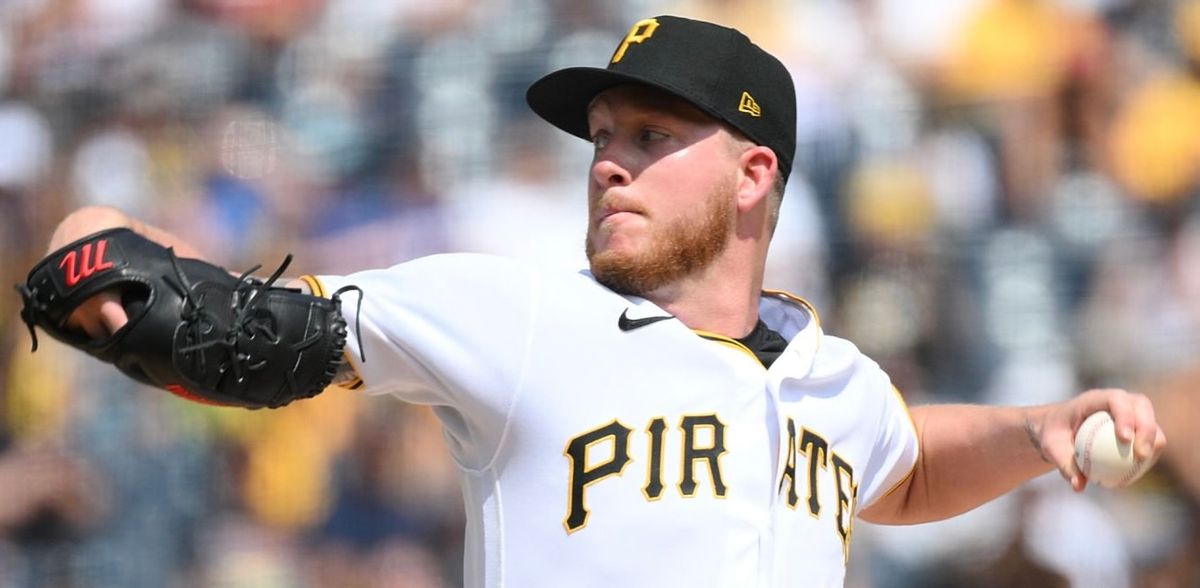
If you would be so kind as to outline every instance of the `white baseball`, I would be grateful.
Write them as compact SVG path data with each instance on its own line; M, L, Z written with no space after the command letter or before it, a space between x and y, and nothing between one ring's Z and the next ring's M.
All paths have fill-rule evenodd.
M1128 485L1144 474L1150 464L1149 460L1140 460L1135 457L1131 443L1119 442L1111 414L1106 411L1099 411L1087 417L1076 432L1075 441L1075 460L1081 471L1091 482L1107 487L1119 487Z

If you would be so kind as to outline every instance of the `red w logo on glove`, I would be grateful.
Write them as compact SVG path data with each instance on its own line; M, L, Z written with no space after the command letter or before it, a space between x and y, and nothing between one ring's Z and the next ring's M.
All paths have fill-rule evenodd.
M72 250L65 255L59 265L64 271L66 286L75 287L81 280L86 279L98 271L102 271L113 267L112 263L104 260L108 240L103 239L95 242L95 259L92 258L92 251L93 243L85 243L79 252Z

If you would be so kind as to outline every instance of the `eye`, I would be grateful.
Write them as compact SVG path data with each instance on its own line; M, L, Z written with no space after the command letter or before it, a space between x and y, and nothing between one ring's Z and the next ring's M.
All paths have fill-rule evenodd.
M639 134L638 138L639 142L646 143L651 143L666 138L666 134L657 130L647 128L642 130Z
M604 149L607 145L609 141L609 135L605 132L598 132L590 138L596 151Z

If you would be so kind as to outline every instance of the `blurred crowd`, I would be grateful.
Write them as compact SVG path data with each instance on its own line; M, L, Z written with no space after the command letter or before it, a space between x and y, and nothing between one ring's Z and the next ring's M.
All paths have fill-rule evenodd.
M961 401L1013 404L1052 402L1092 386L1123 386L1153 395L1171 444L1161 465L1133 488L1072 493L1051 474L994 503L948 522L907 528L856 527L848 587L985 586L1200 586L1200 438L1192 429L1200 404L1200 0L468 0L363 2L352 0L5 0L0 3L0 268L7 283L21 282L63 213L84 204L109 204L178 233L223 266L239 271L295 253L292 273L344 273L444 251L488 251L570 269L581 268L587 145L534 119L522 101L525 87L545 72L568 65L602 65L631 22L654 14L677 13L736 26L784 60L794 74L800 107L797 160L768 268L767 286L799 293L817 305L827 332L852 339L886 368L910 403ZM47 339L33 355L15 291L3 287L0 304L0 587L440 587L460 584L463 512L453 465L429 410L339 390L273 412L209 408L135 385L115 371Z

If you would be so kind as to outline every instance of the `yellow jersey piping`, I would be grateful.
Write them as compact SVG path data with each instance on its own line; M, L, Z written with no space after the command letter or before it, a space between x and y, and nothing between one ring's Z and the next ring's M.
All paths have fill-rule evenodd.
M360 388L364 385L364 381L351 353L349 349L343 349L343 355L345 359L350 366L354 376L352 380L346 383L337 385L340 387L352 390ZM302 275L299 279L306 283L312 291L314 295L324 298L328 298L328 291L317 277L312 275Z

